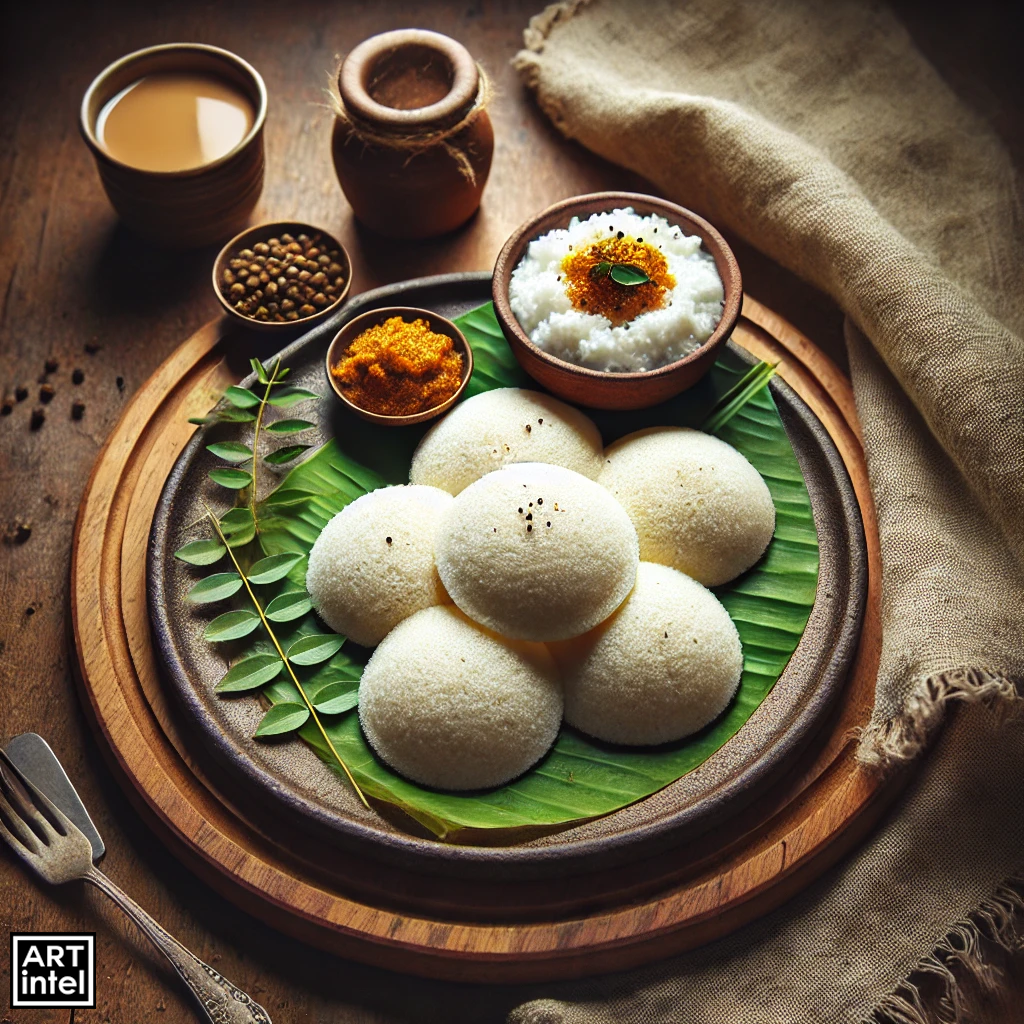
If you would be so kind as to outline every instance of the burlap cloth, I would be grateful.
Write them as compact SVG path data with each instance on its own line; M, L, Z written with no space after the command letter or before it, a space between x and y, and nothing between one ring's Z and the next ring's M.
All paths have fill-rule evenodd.
M926 1019L911 972L924 968L946 984L945 1017L960 1019L955 961L992 980L978 954L979 933L1012 946L1018 892L1006 884L1024 872L1024 740L1015 685L1024 675L1024 220L1014 167L991 131L959 103L890 12L874 3L700 0L691 3L594 1L553 6L532 21L518 64L543 109L567 136L650 179L661 193L742 237L834 298L845 313L848 354L878 513L883 565L883 651L872 724L862 738L860 756L881 771L916 770L915 782L868 847L778 912L716 944L639 971L544 989L545 997L513 1011L516 1022L780 1022ZM951 700L965 705L939 729Z

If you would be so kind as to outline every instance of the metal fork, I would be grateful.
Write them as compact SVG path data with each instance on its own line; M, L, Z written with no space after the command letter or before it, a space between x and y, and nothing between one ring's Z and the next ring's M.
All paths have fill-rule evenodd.
M110 897L167 958L176 972L188 987L211 1024L271 1024L269 1014L255 1001L184 947L92 863L92 847L86 835L26 777L0 747L0 834L20 858L43 880L52 884L61 884L76 880L88 882Z

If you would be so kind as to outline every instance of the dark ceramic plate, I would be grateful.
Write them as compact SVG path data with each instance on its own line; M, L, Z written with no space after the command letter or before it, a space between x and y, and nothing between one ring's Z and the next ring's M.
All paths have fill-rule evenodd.
M450 845L418 836L362 807L349 789L299 739L268 744L251 738L262 712L255 700L222 699L213 690L224 670L223 661L201 638L205 617L191 612L181 599L191 584L190 570L172 556L201 514L200 498L220 504L223 491L207 480L207 471L219 463L204 449L210 434L197 434L183 451L167 481L154 517L149 549L148 596L155 641L167 683L200 750L213 758L242 801L260 809L273 839L285 846L294 826L357 856L384 860L413 871L492 879L534 878L599 869L659 853L702 832L741 810L779 778L825 719L840 692L857 643L867 584L863 528L855 497L840 456L818 419L784 383L773 379L771 389L802 470L811 499L819 546L820 566L815 602L801 641L777 684L737 734L700 766L658 793L605 817L529 841L503 846ZM368 292L282 351L294 383L324 392L324 352L342 324L368 310L387 305L418 306L452 319L490 299L489 274L459 274L417 280ZM330 395L317 409L322 441L334 433L348 437L365 428Z

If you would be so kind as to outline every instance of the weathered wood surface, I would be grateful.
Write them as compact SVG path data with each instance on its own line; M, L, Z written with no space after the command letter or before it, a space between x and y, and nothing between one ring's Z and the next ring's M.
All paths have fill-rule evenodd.
M537 989L488 989L407 979L312 950L258 923L215 894L158 842L115 784L76 698L67 643L69 558L75 514L95 457L130 396L179 343L215 315L215 301L207 290L211 252L175 257L142 247L117 226L77 130L77 104L91 77L114 57L154 42L189 39L227 46L251 60L264 74L272 96L268 130L268 185L255 217L301 217L338 232L354 256L357 290L425 273L487 268L510 229L549 202L590 189L643 187L643 183L559 138L530 102L507 67L527 18L541 2L344 4L204 4L183 0L174 6L22 4L6 13L0 58L4 102L0 107L0 393L24 384L31 396L0 421L0 527L5 534L21 521L33 527L27 542L0 545L0 730L5 736L32 729L45 733L77 783L107 841L109 873L180 938L261 1001L278 1020L361 1022L443 1020L494 1021ZM329 166L329 118L319 105L327 71L342 52L375 31L412 24L458 36L495 76L500 92L492 110L499 144L481 215L453 238L408 247L377 242L354 226ZM96 1011L77 1011L77 1021L180 1022L195 1019L177 984L103 898L79 888L43 891L0 852L0 930L97 930L100 995ZM991 1L967 6L899 5L912 35L953 88L1000 132L1019 166L1024 160L1024 118L1014 34L1005 31L1001 5ZM841 363L840 315L833 305L733 238L748 290L792 321ZM1024 999L1024 958L1009 962L1010 986L983 1003L977 1020L1013 1022ZM43 428L28 429L46 358L59 361ZM0 1020L29 1024L70 1019L66 1011L0 1011ZM87 405L80 422L69 417L75 397ZM70 384L75 366L86 372L81 386Z

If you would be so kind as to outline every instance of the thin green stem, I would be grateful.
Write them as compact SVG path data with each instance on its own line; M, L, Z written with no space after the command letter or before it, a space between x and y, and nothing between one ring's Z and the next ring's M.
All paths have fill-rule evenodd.
M252 480L250 487L250 498L249 505L256 533L259 534L259 524L256 505L257 501L257 468L259 459L258 450L259 437L264 413L268 403L272 387L278 382L277 376L280 369L280 359L275 361L273 371L267 383L264 395L261 401L255 422L253 439L251 472Z
M242 580L250 598L257 611L263 626L309 711L312 718L324 739L328 747L342 769L364 806L371 809L366 798L345 762L340 756L325 729L316 711L305 692L264 613L263 609L237 559L226 539L212 510L205 508L219 538L226 548L235 568Z

